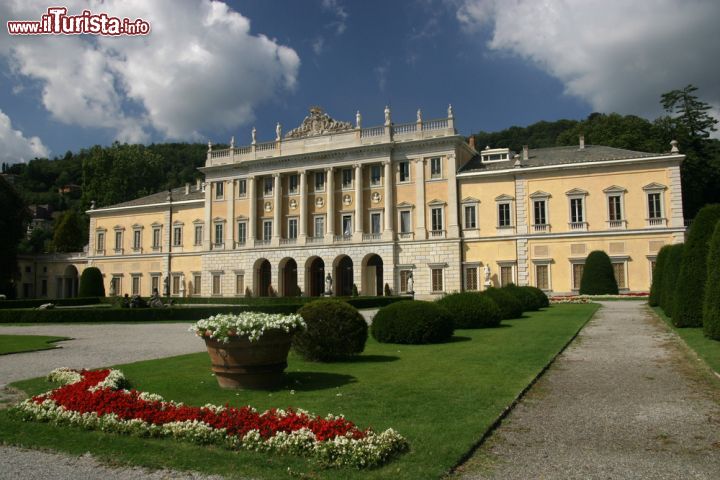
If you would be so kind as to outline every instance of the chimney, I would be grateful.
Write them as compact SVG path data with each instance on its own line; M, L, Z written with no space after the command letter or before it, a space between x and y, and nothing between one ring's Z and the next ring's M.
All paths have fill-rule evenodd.
M515 154L513 158L514 158L514 168L520 168L522 165L520 158L520 156L521 155Z
M579 150L584 150L585 148L585 140L584 135L581 134L579 137Z
M522 160L522 161L526 161L529 160L529 146L527 145L523 145Z
M188 182L186 183L185 184L185 195L188 195L190 192L190 183Z
M474 135L471 135L469 138L468 143L470 147L474 150L476 149L475 139Z

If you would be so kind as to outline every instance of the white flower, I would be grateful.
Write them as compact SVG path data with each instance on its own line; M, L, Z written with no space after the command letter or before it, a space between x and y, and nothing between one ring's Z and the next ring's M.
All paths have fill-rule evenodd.
M306 324L300 315L294 314L289 315L273 314L258 312L243 312L239 314L220 314L198 321L188 329L200 337L207 338L226 343L232 338L239 337L246 337L251 341L257 341L267 331L282 331L289 333L306 328Z

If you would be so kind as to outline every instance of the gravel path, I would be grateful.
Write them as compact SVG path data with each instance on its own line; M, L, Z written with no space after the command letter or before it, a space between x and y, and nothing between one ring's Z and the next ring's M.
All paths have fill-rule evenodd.
M678 338L640 302L606 302L573 344L568 348L474 456L458 470L456 478L474 479L720 479L720 388L711 374L701 369Z

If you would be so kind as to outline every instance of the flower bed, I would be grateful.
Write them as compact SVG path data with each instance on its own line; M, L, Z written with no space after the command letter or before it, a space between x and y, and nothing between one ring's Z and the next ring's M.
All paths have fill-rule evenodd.
M594 300L613 299L631 299L636 298L640 299L644 298L648 298L649 294L648 292L634 292L632 293L626 293L615 295L578 295L556 296L550 297L549 300L551 304L577 304L590 303Z
M200 320L190 327L190 331L201 337L209 338L221 342L228 343L231 337L247 337L251 342L256 341L267 331L275 330L290 333L307 328L306 324L300 315L295 314L287 315L252 312L245 312L238 314L219 314Z
M26 421L41 421L146 437L170 437L200 444L214 444L233 449L300 455L313 458L324 466L349 466L364 468L379 466L407 448L407 441L392 429L377 433L369 429L362 430L342 416L329 415L323 418L299 409L273 409L260 413L250 406L236 407L208 405L196 407L165 400L159 395L120 388L127 383L120 370L79 371L67 369L56 369L47 376L49 380L64 383L61 387L26 400L14 407L13 412Z

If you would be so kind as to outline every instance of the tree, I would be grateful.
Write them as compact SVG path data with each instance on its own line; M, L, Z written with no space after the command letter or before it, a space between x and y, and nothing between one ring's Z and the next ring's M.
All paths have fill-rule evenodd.
M591 252L586 259L583 271L579 293L591 295L614 294L618 294L618 286L614 274L610 258L604 251L597 250Z
M703 306L703 329L705 336L716 340L720 340L720 222L718 222L715 228L710 241L707 266L707 278L705 286L705 296Z
M671 246L664 269L662 281L661 306L665 314L672 318L675 314L675 310L677 293L676 288L685 244L675 244Z
M89 267L84 269L80 277L78 297L105 297L105 289L102 274L97 267Z
M74 210L68 210L61 218L55 228L53 239L54 248L58 252L73 252L82 251L83 247L86 243L87 239L87 230L83 221L79 213Z
M685 244L677 287L676 306L676 314L673 318L674 325L678 327L702 327L702 313L704 297L704 291L707 275L708 243L720 218L720 204L714 204L703 207L697 215L691 227Z
M694 93L699 89L691 84L681 89L672 91L662 94L661 101L663 107L669 114L676 114L672 118L675 122L677 127L683 128L688 136L692 138L709 138L711 132L716 131L716 127L718 120L714 118L708 113L712 107L708 104L699 100Z
M0 278L0 294L4 294L9 298L15 298L16 294L15 280L18 274L17 257L17 248L20 241L25 235L25 226L30 217L28 210L17 191L4 178L0 177L0 233Z
M662 288L664 271L671 246L669 245L664 245L660 250L657 255L654 269L652 273L652 282L650 291L649 302L648 302L650 306L658 306L662 304Z

